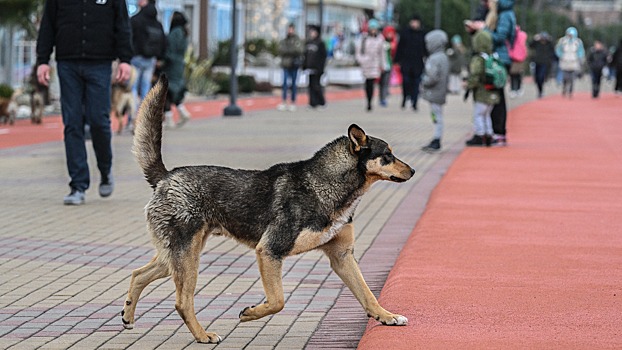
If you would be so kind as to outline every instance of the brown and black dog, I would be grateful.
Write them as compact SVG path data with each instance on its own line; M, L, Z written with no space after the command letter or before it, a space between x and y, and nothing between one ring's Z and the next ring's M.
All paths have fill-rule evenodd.
M266 297L264 304L244 308L239 315L241 321L251 321L276 313L283 309L282 264L286 257L316 249L322 250L329 258L331 267L350 289L368 315L386 325L407 325L407 317L392 313L382 308L368 287L353 256L354 230L352 219L356 208L362 197L374 183L380 180L403 182L411 178L416 171L395 156L386 141L368 135L357 125L351 125L346 136L339 137L323 147L311 159L290 163L277 164L265 170L242 170L216 166L188 166L168 170L163 163L161 151L163 109L167 92L167 81L164 75L141 104L136 124L133 152L154 192L146 208L147 227L156 248L156 254L146 266L133 271L125 306L121 314L125 328L134 328L136 306L141 293L147 285L157 279L172 276L176 289L176 309L198 342L215 343L222 341L217 334L205 331L196 318L194 307L194 294L197 281L200 254L210 234L228 236L255 250Z

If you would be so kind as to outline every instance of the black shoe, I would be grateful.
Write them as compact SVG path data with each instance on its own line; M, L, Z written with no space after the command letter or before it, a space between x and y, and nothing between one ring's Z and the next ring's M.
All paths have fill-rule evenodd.
M466 141L466 146L483 146L485 143L484 139L482 136L478 135L474 135L470 140Z
M428 152L435 152L439 150L440 150L441 146L440 143L440 139L434 139L426 146L422 147L422 150Z
M104 178L102 178L102 180L99 186L99 195L102 197L108 197L113 193L114 187L114 182L113 178L111 174L110 174Z
M490 147L492 145L493 139L492 135L486 135L482 138L484 138L484 142L486 147Z

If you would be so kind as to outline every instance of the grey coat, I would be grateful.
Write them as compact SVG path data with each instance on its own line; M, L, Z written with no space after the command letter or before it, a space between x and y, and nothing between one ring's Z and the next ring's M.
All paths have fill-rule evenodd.
M432 103L439 104L445 104L448 87L449 65L449 61L445 52L445 48L448 42L447 34L441 30L434 30L425 35L425 43L429 56L426 61L422 78L422 98Z

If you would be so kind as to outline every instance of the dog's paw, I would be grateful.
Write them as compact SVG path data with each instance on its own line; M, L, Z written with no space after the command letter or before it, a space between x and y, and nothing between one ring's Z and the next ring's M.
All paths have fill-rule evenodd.
M404 326L408 324L408 320L405 316L399 315L392 315L388 318L379 320L383 325L396 326Z
M123 317L125 313L125 310L122 310L120 314L121 314L123 326L126 329L133 329L134 327L134 323L129 322L131 321L126 321L124 317Z
M240 321L243 322L251 321L256 319L256 317L252 316L250 311L256 306L254 305L250 307L245 307L239 314Z
M198 343L210 343L217 344L223 341L222 340L222 339L218 334L214 333L209 332L205 333L205 336L197 340Z
M396 326L404 326L408 324L408 320L405 316L394 314L389 314L385 316L375 315L377 316L375 316L368 314L369 317L372 317L383 324L383 325Z

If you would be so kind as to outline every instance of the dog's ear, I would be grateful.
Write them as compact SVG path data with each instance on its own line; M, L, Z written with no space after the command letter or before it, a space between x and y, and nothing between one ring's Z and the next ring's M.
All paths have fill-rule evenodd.
M350 141L350 150L353 154L360 151L362 149L367 147L367 140L368 142L367 136L363 130L357 124L352 124L348 129L348 134Z

